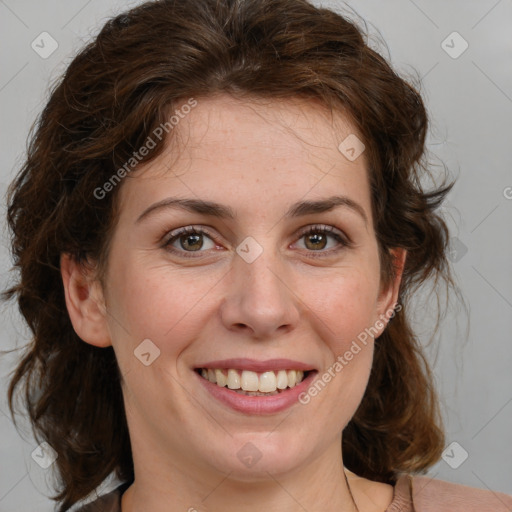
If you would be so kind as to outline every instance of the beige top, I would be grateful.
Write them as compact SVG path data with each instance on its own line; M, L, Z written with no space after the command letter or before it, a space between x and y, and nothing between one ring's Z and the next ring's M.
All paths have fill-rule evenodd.
M435 479L425 476L402 475L396 482L392 502L384 512L512 512L512 496L494 491L479 489ZM121 512L121 495L130 486L125 483L118 487L113 491L82 507L76 512Z

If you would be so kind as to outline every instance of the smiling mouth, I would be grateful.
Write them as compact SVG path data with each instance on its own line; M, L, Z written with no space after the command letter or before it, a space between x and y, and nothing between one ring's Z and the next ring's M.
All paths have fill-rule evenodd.
M247 370L229 369L224 369L198 368L194 370L203 378L220 387L226 387L240 394L251 396L273 396L294 387L304 380L312 371L292 370L284 370L260 372L256 372Z

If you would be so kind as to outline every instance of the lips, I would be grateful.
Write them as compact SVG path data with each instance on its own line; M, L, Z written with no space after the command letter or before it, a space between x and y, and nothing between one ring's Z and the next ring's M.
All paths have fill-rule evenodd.
M298 402L298 397L310 384L318 372L310 365L301 362L288 359L275 359L264 361L260 361L249 359L231 359L219 361L212 361L198 365L195 370L200 382L207 391L225 405L237 411L249 414L262 414L279 412Z

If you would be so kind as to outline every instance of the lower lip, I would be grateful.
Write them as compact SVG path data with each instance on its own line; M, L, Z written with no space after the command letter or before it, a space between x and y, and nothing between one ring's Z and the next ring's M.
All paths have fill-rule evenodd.
M311 371L305 379L299 384L292 388L289 388L276 395L268 396L251 396L240 394L226 387L221 387L216 384L212 383L194 371L197 377L208 392L221 402L232 409L242 413L258 415L275 413L283 411L297 403L300 394L306 391L317 374L317 371Z

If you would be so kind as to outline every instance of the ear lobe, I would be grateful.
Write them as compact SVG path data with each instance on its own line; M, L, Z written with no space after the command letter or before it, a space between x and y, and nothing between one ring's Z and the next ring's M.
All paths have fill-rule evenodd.
M64 289L66 305L74 330L83 341L98 347L106 347L112 345L107 321L107 313L101 283L95 278L93 270L77 262L71 254L63 253L60 259L60 266Z

